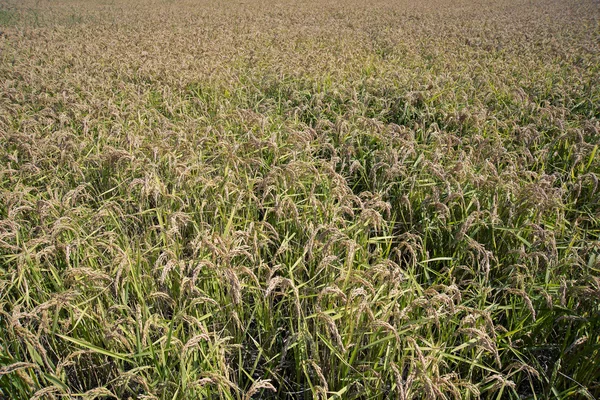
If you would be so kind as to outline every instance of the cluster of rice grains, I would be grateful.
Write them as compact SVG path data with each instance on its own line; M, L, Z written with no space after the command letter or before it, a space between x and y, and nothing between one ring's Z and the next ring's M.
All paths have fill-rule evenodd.
M7 0L0 8L0 399L109 399L355 399L598 398L600 394L600 26L600 8L596 0L428 0L424 1L158 0L147 1Z

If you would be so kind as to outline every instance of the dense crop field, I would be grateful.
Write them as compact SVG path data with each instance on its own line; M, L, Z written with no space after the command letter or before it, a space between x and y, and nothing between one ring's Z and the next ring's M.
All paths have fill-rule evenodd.
M529 399L600 398L600 3L596 0L388 0L384 1L334 0L197 0L0 0L0 399L240 399Z

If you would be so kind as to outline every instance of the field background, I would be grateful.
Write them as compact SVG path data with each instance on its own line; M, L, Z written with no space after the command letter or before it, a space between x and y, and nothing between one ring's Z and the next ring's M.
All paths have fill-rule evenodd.
M0 0L0 399L116 398L121 399L351 399L600 398L600 3L591 0L409 1L200 1Z

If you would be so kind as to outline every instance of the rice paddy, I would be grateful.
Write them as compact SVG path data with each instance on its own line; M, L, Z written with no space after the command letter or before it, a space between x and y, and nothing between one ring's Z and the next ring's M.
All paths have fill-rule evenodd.
M476 0L377 1L203 0L0 0L0 399L596 399L600 397L600 4L594 0L501 0L493 3Z

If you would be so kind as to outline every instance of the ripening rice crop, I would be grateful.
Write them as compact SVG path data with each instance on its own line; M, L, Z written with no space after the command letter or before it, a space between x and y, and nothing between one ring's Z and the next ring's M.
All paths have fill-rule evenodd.
M600 398L600 6L596 0L422 0L322 0L227 0L0 0L0 399L529 399Z

